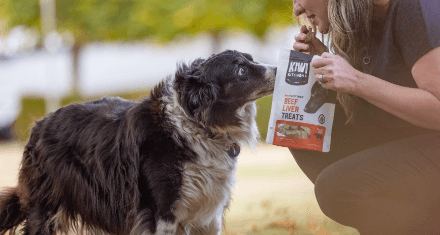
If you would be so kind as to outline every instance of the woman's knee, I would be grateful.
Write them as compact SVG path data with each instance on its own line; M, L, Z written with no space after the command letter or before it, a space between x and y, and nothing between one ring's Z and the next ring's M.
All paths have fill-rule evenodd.
M320 173L316 180L315 185L315 195L318 203L323 213L332 219L342 224L343 217L347 214L343 211L348 208L347 207L344 202L350 196L343 189L343 177L342 172L338 172L333 166L329 166Z
M332 219L341 224L354 227L357 223L357 220L362 217L359 213L365 209L363 205L366 201L365 200L371 197L374 190L373 181L369 181L364 178L361 180L359 179L363 177L358 173L361 171L354 166L351 161L343 160L335 163L324 169L319 175L315 183L315 193L317 201L323 213Z
M325 155L325 153L320 152L316 151L292 149L291 148L289 149L295 160L297 164L311 181L314 183L317 177L321 172L326 167L334 162L334 160Z

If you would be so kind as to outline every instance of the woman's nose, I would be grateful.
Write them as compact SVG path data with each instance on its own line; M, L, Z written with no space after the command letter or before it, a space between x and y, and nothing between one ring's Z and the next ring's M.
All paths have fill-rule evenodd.
M304 13L305 9L296 1L294 1L294 13L297 17L298 16Z

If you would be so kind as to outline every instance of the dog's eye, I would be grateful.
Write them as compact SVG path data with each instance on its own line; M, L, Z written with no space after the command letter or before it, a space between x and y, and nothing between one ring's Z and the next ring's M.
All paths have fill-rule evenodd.
M244 74L245 74L246 70L243 68L241 66L238 70L238 75L241 76Z

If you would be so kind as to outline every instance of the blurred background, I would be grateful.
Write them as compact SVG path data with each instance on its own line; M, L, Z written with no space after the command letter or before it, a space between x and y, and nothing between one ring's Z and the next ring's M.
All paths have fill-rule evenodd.
M117 95L126 98L139 98L148 94L149 89L166 76L174 72L177 62L189 62L199 57L206 57L227 49L234 49L252 54L257 62L276 64L279 47L292 47L296 27L291 0L91 0L87 1L71 0L0 0L0 139L16 138L21 141L25 141L29 133L29 127L33 120L70 103L98 98L104 95ZM264 118L268 119L267 106L265 107ZM260 120L261 125L268 122ZM271 102L263 102L265 106Z
M256 61L275 65L278 59L279 49L285 47L292 48L295 34L299 31L297 20L293 15L292 0L64 0L0 0L0 188L14 186L17 182L17 176L24 144L34 121L59 108L73 102L81 102L107 96L118 96L128 99L139 99L149 95L149 90L168 75L174 73L177 63L182 62L186 63L200 57L204 58L227 49L233 49L252 54ZM255 149L243 149L240 155L237 173L237 182L230 208L227 213L224 234L333 234L358 234L356 230L335 223L321 213L314 197L313 185L297 166L288 149L266 144L262 143ZM263 141L265 139L272 100L270 96L259 100L257 121Z

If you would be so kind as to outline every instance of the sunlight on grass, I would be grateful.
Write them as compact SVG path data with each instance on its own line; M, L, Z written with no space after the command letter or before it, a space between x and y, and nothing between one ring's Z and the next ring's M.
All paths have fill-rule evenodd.
M232 197L231 204L225 215L225 228L223 234L228 235L281 235L285 234L306 235L358 235L357 230L334 222L322 213L316 201L314 194L314 186L297 165L288 149L262 143L254 151L244 147L239 157L236 175L237 181Z
M355 229L341 225L331 220L321 212L314 196L313 185L296 164L288 149L261 143L254 150L244 147L239 157L236 175L237 180L230 205L225 215L224 235L317 235L360 235ZM2 143L0 147L0 188L16 185L19 166L23 150L23 144L15 143Z
M266 215L258 219L250 220L243 220L239 222L233 222L229 223L226 220L226 225L223 234L228 235L293 235L291 234L300 235L360 235L354 228L347 227L335 222L324 216L325 217L317 216L319 217L308 216L303 219L296 219L299 217L295 212L295 208L291 208L287 207L283 208L272 208L272 201L263 201L259 206L266 209Z

